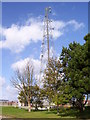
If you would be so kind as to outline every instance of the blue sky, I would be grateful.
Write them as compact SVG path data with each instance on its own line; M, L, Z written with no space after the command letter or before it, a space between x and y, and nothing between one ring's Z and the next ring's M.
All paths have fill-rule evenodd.
M39 3L37 2L33 3L27 2L29 3L12 3L6 2L8 3L2 3L2 17L3 37L2 48L0 45L0 49L2 49L2 74L0 74L0 78L3 82L2 83L3 94L2 98L9 99L16 99L16 95L15 97L16 92L12 86L11 85L10 80L16 67L20 67L25 65L23 65L26 59L33 59L34 63L38 65L37 68L39 65L40 60L39 62L40 53L41 49L42 33L40 34L38 33L42 32L42 24L45 12L45 8L49 5L52 9L52 13L50 16L51 19L53 19L53 26L55 27L54 36L53 34L54 43L56 54L58 57L60 55L62 48L62 46L67 47L69 43L73 42L74 41L81 43L79 44L84 44L84 39L83 41L84 36L88 33L88 4L87 2L81 3L64 3L48 3Z

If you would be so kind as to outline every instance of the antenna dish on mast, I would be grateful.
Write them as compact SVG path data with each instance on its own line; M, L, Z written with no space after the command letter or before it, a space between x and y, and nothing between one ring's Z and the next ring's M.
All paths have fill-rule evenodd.
M51 7L48 8L50 13L51 13L52 9L51 11Z

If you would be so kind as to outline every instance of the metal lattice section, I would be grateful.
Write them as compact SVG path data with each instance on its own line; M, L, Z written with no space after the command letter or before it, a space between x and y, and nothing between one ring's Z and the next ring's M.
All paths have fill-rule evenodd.
M54 45L53 40L53 36L52 31L53 33L54 28L52 28L52 20L50 18L51 11L51 7L47 7L46 9L45 7L45 15L43 23L44 24L43 27L43 38L41 48L41 57L40 55L41 63L40 76L39 83L41 83L42 73L43 75L44 69L44 64L48 64L50 57L50 47L52 46L53 48Z

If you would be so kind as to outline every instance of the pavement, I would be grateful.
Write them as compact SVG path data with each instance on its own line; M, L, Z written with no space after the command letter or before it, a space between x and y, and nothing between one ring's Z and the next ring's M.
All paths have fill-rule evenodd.
M0 114L0 120L2 119L2 116Z
M2 118L3 118L8 118L4 116L2 117L2 115L0 115L0 120L2 120Z

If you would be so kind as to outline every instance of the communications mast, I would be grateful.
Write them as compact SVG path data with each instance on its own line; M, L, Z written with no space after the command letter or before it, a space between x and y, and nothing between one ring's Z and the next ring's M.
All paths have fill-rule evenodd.
M43 68L43 64L48 64L50 57L50 42L52 38L52 32L54 29L54 27L53 29L51 25L52 21L50 18L51 11L51 7L46 7L45 10L44 24L43 33L43 38L41 48L41 59L40 57L41 61L41 64L40 77L41 80L41 73L44 72ZM47 55L47 59L45 59L45 54L47 53L46 57ZM39 82L41 82L40 80Z
M55 29L51 27L52 20L50 18L51 11L51 7L47 7L46 9L45 7L45 12L44 23L43 36L43 38L41 48L41 62L43 60L45 53L47 50L47 62L49 62L50 54L50 39L52 39L52 30ZM46 46L46 50L45 49Z

